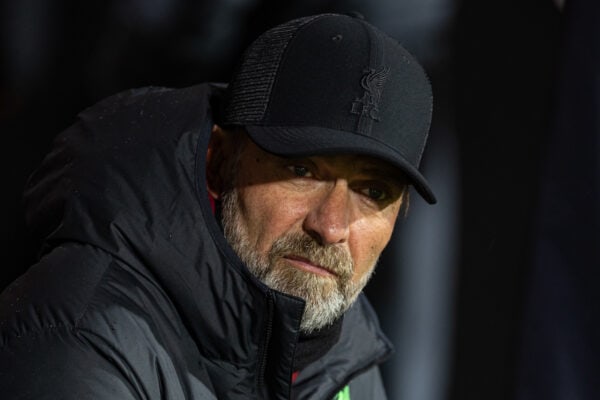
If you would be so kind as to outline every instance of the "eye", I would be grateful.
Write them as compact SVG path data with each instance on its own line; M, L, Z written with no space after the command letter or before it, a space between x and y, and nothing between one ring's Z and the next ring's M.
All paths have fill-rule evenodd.
M292 165L287 167L295 176L309 178L313 176L309 168L305 166L299 165Z
M370 199L376 201L383 201L387 199L389 197L387 191L383 189L376 187L368 187L361 190L361 193Z

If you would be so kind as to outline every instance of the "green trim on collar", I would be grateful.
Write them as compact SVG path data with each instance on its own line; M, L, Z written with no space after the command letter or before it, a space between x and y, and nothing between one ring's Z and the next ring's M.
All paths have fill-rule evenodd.
M350 389L348 385L347 385L339 392L338 393L333 400L350 400Z

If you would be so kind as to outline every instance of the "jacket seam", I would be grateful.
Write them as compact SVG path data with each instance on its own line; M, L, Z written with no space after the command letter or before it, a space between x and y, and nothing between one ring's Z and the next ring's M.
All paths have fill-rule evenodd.
M98 280L87 299L83 302L83 307L81 311L74 316L72 324L67 320L59 320L54 323L46 322L44 324L17 332L7 332L5 338L6 344L0 346L0 350L3 350L10 345L8 342L15 339L19 340L23 337L29 337L36 336L43 332L51 331L60 328L66 328L72 330L80 328L80 322L86 315L89 309L90 305L94 300L97 294L98 289L105 279L108 271L112 266L112 264L116 260L110 256L110 260ZM88 245L105 254L110 255L102 249L88 244Z
M87 313L89 309L90 305L95 298L97 294L99 287L103 284L108 272L112 267L115 260L114 256L100 248L93 246L97 250L109 256L109 261L103 271L92 291L90 295L85 302L84 306L79 316L74 318L74 327L79 327L80 322Z
M73 331L78 328L72 324L60 322L54 324L36 327L35 329L31 329L24 331L21 333L10 333L6 334L6 338L4 346L0 346L0 350L5 351L10 351L10 346L13 340L16 342L28 339L35 339L39 337L41 333L48 332L53 332L58 330L63 329L67 330L70 334L74 335Z
M376 356L369 360L363 365L357 368L346 376L345 378L332 389L324 399L330 399L334 396L342 389L347 385L350 385L353 380L360 375L367 372L373 368L377 368L389 357L390 353L384 351L383 354Z

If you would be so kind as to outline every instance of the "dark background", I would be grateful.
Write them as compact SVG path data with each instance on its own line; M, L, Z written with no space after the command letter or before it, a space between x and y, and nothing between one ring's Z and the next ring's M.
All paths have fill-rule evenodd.
M435 105L430 147L422 165L438 196L439 204L430 208L414 195L409 215L400 225L367 291L398 350L394 361L384 364L386 382L391 399L600 399L599 299L599 173L600 3L594 0L508 0L504 1L450 0L384 0L294 1L234 0L222 1L160 0L83 1L65 0L0 1L0 130L2 141L3 212L1 290L34 262L37 246L25 227L20 195L26 179L48 151L54 136L73 122L78 111L117 91L146 85L182 87L205 81L227 81L240 52L263 30L292 18L315 13L357 11L406 46L425 65L434 86Z

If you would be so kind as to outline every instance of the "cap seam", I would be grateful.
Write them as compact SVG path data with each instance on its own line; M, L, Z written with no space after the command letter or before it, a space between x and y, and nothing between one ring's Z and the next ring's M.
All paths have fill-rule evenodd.
M298 28L287 43L281 55L273 81L270 86L269 93L265 110L264 114L262 118L263 121L267 119L270 113L270 106L272 101L272 97L273 91L280 79L280 73L282 66L282 61L285 57L292 43L297 37L300 31L311 25L317 21L325 17L338 15L333 13L326 14L321 14L313 18Z

